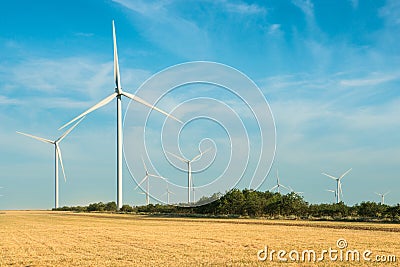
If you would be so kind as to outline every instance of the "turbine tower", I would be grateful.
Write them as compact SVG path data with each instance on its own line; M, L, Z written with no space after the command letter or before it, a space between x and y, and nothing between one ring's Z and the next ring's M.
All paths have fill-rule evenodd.
M63 163L62 159L61 150L59 146L59 144L76 126L80 123L83 118L83 117L69 129L62 135L57 139L54 141L47 139L28 134L20 132L16 133L20 134L33 138L42 142L53 144L55 147L55 208L57 209L59 206L59 194L58 190L59 186L58 176L59 170L59 163L61 166L63 175L64 177L65 182L66 181L66 177Z
M150 195L149 191L150 189L149 178L152 177L156 178L160 178L164 180L165 180L165 178L161 176L149 173L146 165L142 157L142 161L145 169L145 175L141 182L139 183L135 189L135 190L145 181L147 181L147 185L145 195L146 193L146 204L149 205L150 203Z
M335 177L331 175L325 173L321 173L324 175L332 179L336 180L337 184L336 189L336 201L338 204L341 200L340 199L340 193L343 197L343 194L341 184L341 179L348 173L353 169L351 168L348 170L339 177Z
M167 151L169 154L175 157L181 161L187 164L188 170L188 204L190 204L190 194L192 183L192 178L191 163L197 160L204 154L210 150L212 149L210 148L208 148L208 149L194 157L190 160L183 158Z
M268 191L270 191L274 190L276 188L278 193L280 193L280 187L282 187L289 191L291 190L285 186L281 184L280 183L279 179L278 170L277 171L277 177L276 175L277 180L277 184Z
M173 116L162 110L150 104L144 100L134 95L127 92L123 91L121 86L118 59L117 46L115 28L114 21L112 21L113 36L114 56L114 70L115 92L87 110L64 125L59 129L61 129L78 119L107 104L115 98L117 99L117 174L116 172L117 180L117 207L119 210L122 206L122 161L123 163L122 154L123 154L122 143L122 96L127 97L148 107L161 113L177 121L183 123Z
M385 201L385 196L391 192L389 191L383 194L374 192L376 193L375 194L379 195L381 198L381 204L384 205L385 203L384 199Z

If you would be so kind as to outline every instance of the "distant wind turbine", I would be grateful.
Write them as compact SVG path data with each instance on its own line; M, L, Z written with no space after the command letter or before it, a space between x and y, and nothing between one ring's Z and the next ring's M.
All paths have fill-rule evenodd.
M185 159L172 153L168 152L166 152L175 157L181 161L187 164L188 168L188 204L192 203L189 201L191 200L190 195L191 187L193 182L192 181L192 176L191 163L199 159L202 155L211 150L211 148L208 148L208 149L194 157L191 160Z
M115 98L117 99L117 175L117 206L119 210L122 206L122 161L123 163L122 155L123 151L122 146L122 99L121 101L122 96L127 97L148 107L161 113L177 121L183 123L173 116L162 110L150 104L144 100L134 95L127 92L123 91L121 86L118 60L117 45L115 29L114 21L112 21L113 35L114 57L114 78L116 87L115 88L115 92L87 110L64 125L59 129L61 129L78 119L107 104Z
M331 192L334 193L334 201L338 200L337 199L337 194L335 190L331 190L327 189L325 191Z
M149 199L150 194L149 190L150 190L149 178L151 177L158 178L165 180L165 178L161 176L149 173L146 165L142 157L142 161L145 169L145 175L141 182L139 183L135 189L135 190L145 181L147 181L147 186L145 194L146 194L146 204L149 205L150 203L150 197Z
M291 190L285 186L281 184L280 185L278 170L277 171L276 178L277 180L277 184L268 191L271 191L272 193L272 189L273 191L276 187L278 193L280 193L280 187L282 187L289 191Z
M167 197L167 205L171 204L170 203L170 194L174 194L175 195L175 193L173 193L173 192L169 190L168 184L167 182L166 191L162 196L166 195Z
M340 193L343 197L343 194L341 184L341 179L348 173L353 169L351 168L348 170L339 177L335 177L331 175L325 173L321 173L324 175L332 179L336 180L337 184L336 189L336 201L338 204L341 200L340 199Z
M391 192L389 191L383 194L374 192L376 193L375 194L379 195L381 198L381 204L384 205L385 203L385 196Z
M55 208L59 208L59 194L58 190L59 184L58 177L59 169L58 171L59 164L59 162L61 166L64 179L66 182L66 177L63 163L62 158L61 150L59 146L59 144L76 126L81 122L84 117L83 117L69 129L62 135L59 138L54 141L47 139L28 134L20 132L16 133L21 134L38 140L42 142L53 144L55 147Z

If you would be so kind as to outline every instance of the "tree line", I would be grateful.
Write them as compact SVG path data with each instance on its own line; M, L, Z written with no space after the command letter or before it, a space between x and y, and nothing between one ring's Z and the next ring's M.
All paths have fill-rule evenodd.
M344 220L375 220L400 222L400 204L392 206L368 201L352 206L348 206L343 202L332 204L310 204L305 201L303 197L293 192L285 195L268 191L263 192L259 191L246 189L242 190L236 189L232 189L224 195L217 193L209 197L203 197L192 206L180 206L156 204L151 204L144 206L135 206L123 205L119 212L140 213L150 213L173 214L185 216L212 216L235 217L259 217L276 218L309 219ZM91 204L87 206L67 207L58 208L57 210L85 212L117 212L117 206L115 202L104 203L100 202Z

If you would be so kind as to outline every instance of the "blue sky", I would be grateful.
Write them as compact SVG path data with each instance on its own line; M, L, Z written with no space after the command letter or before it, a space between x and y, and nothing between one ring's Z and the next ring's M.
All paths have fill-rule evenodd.
M380 201L374 192L392 191L384 200L390 204L400 203L400 134L400 47L397 42L400 31L400 4L396 1L313 1L309 0L277 1L130 1L126 0L104 1L14 1L0 2L0 188L0 209L45 209L53 207L53 147L16 134L16 130L54 139L63 133L56 129L113 92L113 64L111 20L115 20L116 25L122 84L126 91L134 94L141 84L154 74L173 65L191 61L216 61L233 67L244 73L256 83L268 101L275 119L277 138L275 160L270 173L259 189L264 191L274 185L275 173L278 168L282 184L290 186L297 191L303 191L305 199L311 203L330 202L334 199L325 189L334 189L334 181L321 175L323 171L338 176L352 166L353 170L343 179L344 202L353 204L368 200ZM94 202L115 200L115 101L88 116L61 144L68 182L60 181L60 205L84 205ZM135 205L144 204L144 196L138 193L126 167L124 167L124 203ZM195 146L188 145L190 137L195 130L188 127L183 152L188 157L196 155L198 143L202 136L195 137ZM152 162L156 171L165 176L174 175L184 179L184 172L163 172L163 157L153 155ZM224 136L217 128L210 128L209 139ZM214 164L224 164L224 150L220 149ZM192 94L177 92L182 99L190 99ZM161 108L170 108L170 102L166 101ZM129 101L124 98L123 103L125 112ZM138 180L144 175L143 170L138 170Z

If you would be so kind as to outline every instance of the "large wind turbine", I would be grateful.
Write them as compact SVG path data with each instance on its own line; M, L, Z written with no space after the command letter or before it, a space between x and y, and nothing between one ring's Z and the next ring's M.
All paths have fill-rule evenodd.
M381 198L381 204L384 205L385 203L384 199L385 201L385 196L391 192L389 191L383 194L374 192L376 193L375 194L379 195Z
M78 119L107 104L115 98L117 99L117 175L117 206L119 210L122 206L122 155L123 151L122 146L122 102L121 98L124 96L129 98L161 113L177 121L183 123L173 116L162 110L150 104L144 100L140 98L135 95L129 93L122 90L120 79L119 65L118 62L117 46L115 28L114 21L112 21L113 35L114 57L114 78L116 87L115 88L115 92L87 110L69 122L64 125L59 129L61 129Z
M289 191L291 190L285 186L281 184L280 183L279 179L278 170L277 171L277 177L276 175L277 180L277 184L268 191L270 191L275 190L273 189L277 188L277 192L280 193L280 187L282 187Z
M59 143L77 126L83 118L82 118L76 123L62 135L57 139L54 141L47 139L28 134L20 132L16 133L21 134L38 140L42 142L53 144L55 147L55 208L59 208L59 201L58 190L59 184L58 177L59 169L58 171L59 164L59 162L61 166L64 179L66 182L66 177L63 163L62 159L61 150L59 146Z
M149 173L146 165L142 157L143 164L145 169L145 175L141 182L139 183L135 189L136 190L143 182L147 180L147 186L145 194L146 194L146 204L149 205L150 203L150 197L149 199L150 192L149 194L150 187L149 180L150 177L159 178L165 180L165 178L161 176Z
M194 157L190 160L183 158L174 154L170 152L166 152L183 162L187 164L188 168L188 204L190 204L190 194L192 183L192 178L191 163L197 160L204 154L210 150L212 149L210 148L208 149Z
M321 173L324 175L332 179L336 180L337 184L336 191L336 201L338 204L341 200L340 199L340 193L343 197L343 194L341 184L341 179L348 173L353 169L351 168L348 170L339 177L335 177L331 175L325 173Z

